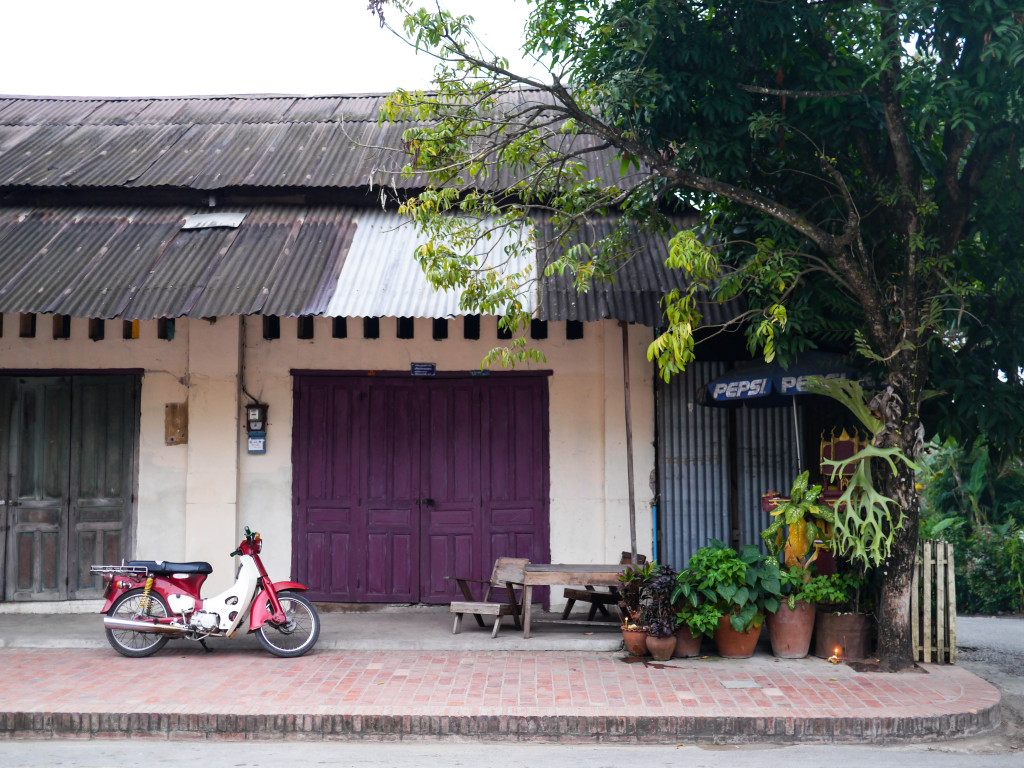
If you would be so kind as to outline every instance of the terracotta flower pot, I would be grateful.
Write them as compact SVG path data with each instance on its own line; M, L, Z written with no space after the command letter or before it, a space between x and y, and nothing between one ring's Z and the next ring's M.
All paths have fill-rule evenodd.
M640 629L634 630L622 629L624 645L629 655L636 656L645 656L647 653L647 632Z
M821 610L817 613L815 647L815 655L821 658L830 658L835 652L836 647L840 649L840 659L845 660L858 660L867 658L871 652L874 633L873 621L870 614L854 613L833 613Z
M676 646L676 638L674 634L666 637L656 637L649 634L646 639L646 648L654 660L659 661L668 661L672 656Z
M766 619L773 653L776 657L793 659L807 656L815 624L815 608L813 604L797 599L794 610L784 601L776 613L767 615Z
M697 656L700 652L701 644L703 638L702 634L698 634L694 637L689 628L684 625L677 629L674 636L676 642L673 657L685 658Z
M720 656L727 658L748 658L752 656L756 647L761 631L761 625L754 626L753 623L745 632L737 632L730 624L730 616L726 615L721 617L717 628L714 633L714 639Z

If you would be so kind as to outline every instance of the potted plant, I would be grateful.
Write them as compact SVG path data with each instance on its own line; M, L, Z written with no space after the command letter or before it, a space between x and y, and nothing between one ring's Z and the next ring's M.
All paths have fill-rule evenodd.
M794 481L789 497L772 510L773 521L761 534L771 556L778 559L783 591L786 598L780 605L778 610L769 614L767 621L773 653L782 658L802 658L807 655L815 625L814 603L807 595L804 588L811 578L811 570L822 549L827 549L836 515L832 508L818 502L822 489L821 485L808 486L810 473L805 471Z
M676 647L676 633L677 621L671 598L676 586L677 572L669 566L663 565L653 570L641 589L641 609L647 634L647 650L655 660L664 661L672 657Z
M815 601L807 588L811 581L811 572L794 564L789 568L780 569L781 590L783 598L777 611L768 614L766 619L773 655L782 658L805 658L808 654L816 620Z
M653 566L649 563L636 566L630 566L619 576L621 600L619 605L624 615L622 629L624 645L628 653L635 656L645 656L647 651L647 632L643 625L642 608L642 589L652 572Z
M780 570L771 559L750 545L744 546L738 553L720 541L712 540L709 545L701 548L693 556L688 567L699 577L697 589L701 596L721 614L713 634L720 655L727 658L747 658L753 654L764 620L765 611L773 612L778 609L781 586Z
M835 522L835 512L830 506L817 503L823 489L820 484L809 487L809 471L805 471L795 479L788 498L779 503L771 512L773 519L770 525L760 534L772 556L777 556L781 565L787 568L796 566L807 571L822 549L827 549Z
M678 657L691 657L699 654L703 636L712 637L722 615L715 601L707 599L700 589L701 576L697 571L687 568L678 574L676 588L672 596L678 626L676 630L676 648L674 655Z
M866 607L862 598L866 581L863 572L814 576L805 586L803 591L807 600L818 604L816 620L815 655L821 658L837 657L844 660L855 660L867 658L872 649L873 625L871 614L862 610Z

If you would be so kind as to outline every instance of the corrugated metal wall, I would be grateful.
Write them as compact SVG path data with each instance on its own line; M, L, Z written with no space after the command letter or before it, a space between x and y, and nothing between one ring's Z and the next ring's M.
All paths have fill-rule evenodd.
M659 516L659 560L678 568L684 566L690 555L710 538L730 541L729 510L735 504L739 513L740 543L761 543L759 533L767 526L768 516L760 509L760 496L766 489L788 490L797 474L792 410L787 408L735 409L736 426L735 455L730 462L729 409L699 405L696 393L711 379L727 371L728 364L720 362L695 362L667 385L659 381L657 392L659 413L658 464L660 494ZM734 467L735 477L730 478L730 466Z
M795 433L792 408L765 408L759 409L743 407L737 411L738 425L738 497L740 517L740 543L763 544L759 533L767 527L770 516L761 510L761 494L770 489L787 494L798 472L795 445ZM803 422L802 406L797 406L797 416L802 430Z

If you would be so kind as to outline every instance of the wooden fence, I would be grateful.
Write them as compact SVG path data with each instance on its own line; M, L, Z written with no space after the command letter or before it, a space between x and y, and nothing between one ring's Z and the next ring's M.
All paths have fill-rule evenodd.
M955 664L956 650L956 601L953 546L947 542L924 540L921 544L914 571L911 595L912 639L916 661Z

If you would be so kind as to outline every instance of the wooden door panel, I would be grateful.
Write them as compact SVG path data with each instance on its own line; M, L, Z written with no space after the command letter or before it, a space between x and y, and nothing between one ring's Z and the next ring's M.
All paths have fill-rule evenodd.
M459 594L455 582L443 577L457 576L488 577L492 563L486 563L481 544L480 408L480 388L473 380L442 380L427 382L427 431L424 437L422 518L424 527L423 560L421 567L421 601L434 604L449 602Z
M422 601L435 604L449 602L458 595L456 582L444 577L465 576L476 578L484 561L479 536L481 525L479 510L479 499L472 504L459 508L450 503L439 506L428 506L423 510L424 530L424 562L421 569Z
M0 389L0 401L6 388L9 394L9 421L0 420L0 442L5 447L0 464L12 481L6 493L7 560L3 595L9 600L52 600L101 596L101 584L88 570L94 562L114 562L130 554L129 537L134 506L135 460L138 420L138 376L114 376L30 377L6 378Z
M8 513L10 498L9 480L13 464L11 453L13 438L11 427L14 402L15 380L10 377L0 377L0 600L7 598L7 565L9 560L13 560L13 548L10 544L8 537L9 526Z
M26 378L17 379L14 401L13 433L11 443L11 503L9 507L9 539L13 556L7 564L6 600L58 600L67 598L67 512L70 489L69 484L71 384L67 377Z
M136 431L139 417L138 394L139 382L136 376L81 376L73 378L70 471L70 506L68 514L68 597L73 598L100 598L103 591L102 579L89 571L91 563L116 562L130 555L129 535L134 504L135 456Z
M70 544L69 555L69 597L81 599L97 599L103 596L103 579L89 570L94 563L117 563L129 555L125 529L125 519L131 512L119 506L82 506L80 501L75 507L78 522L69 529Z
M353 545L360 538L362 529L350 507L335 507L317 506L307 508L306 513L307 526L302 538L302 556L298 559L295 574L296 580L310 588L310 599L350 602L356 600L355 586L360 556L359 548Z

